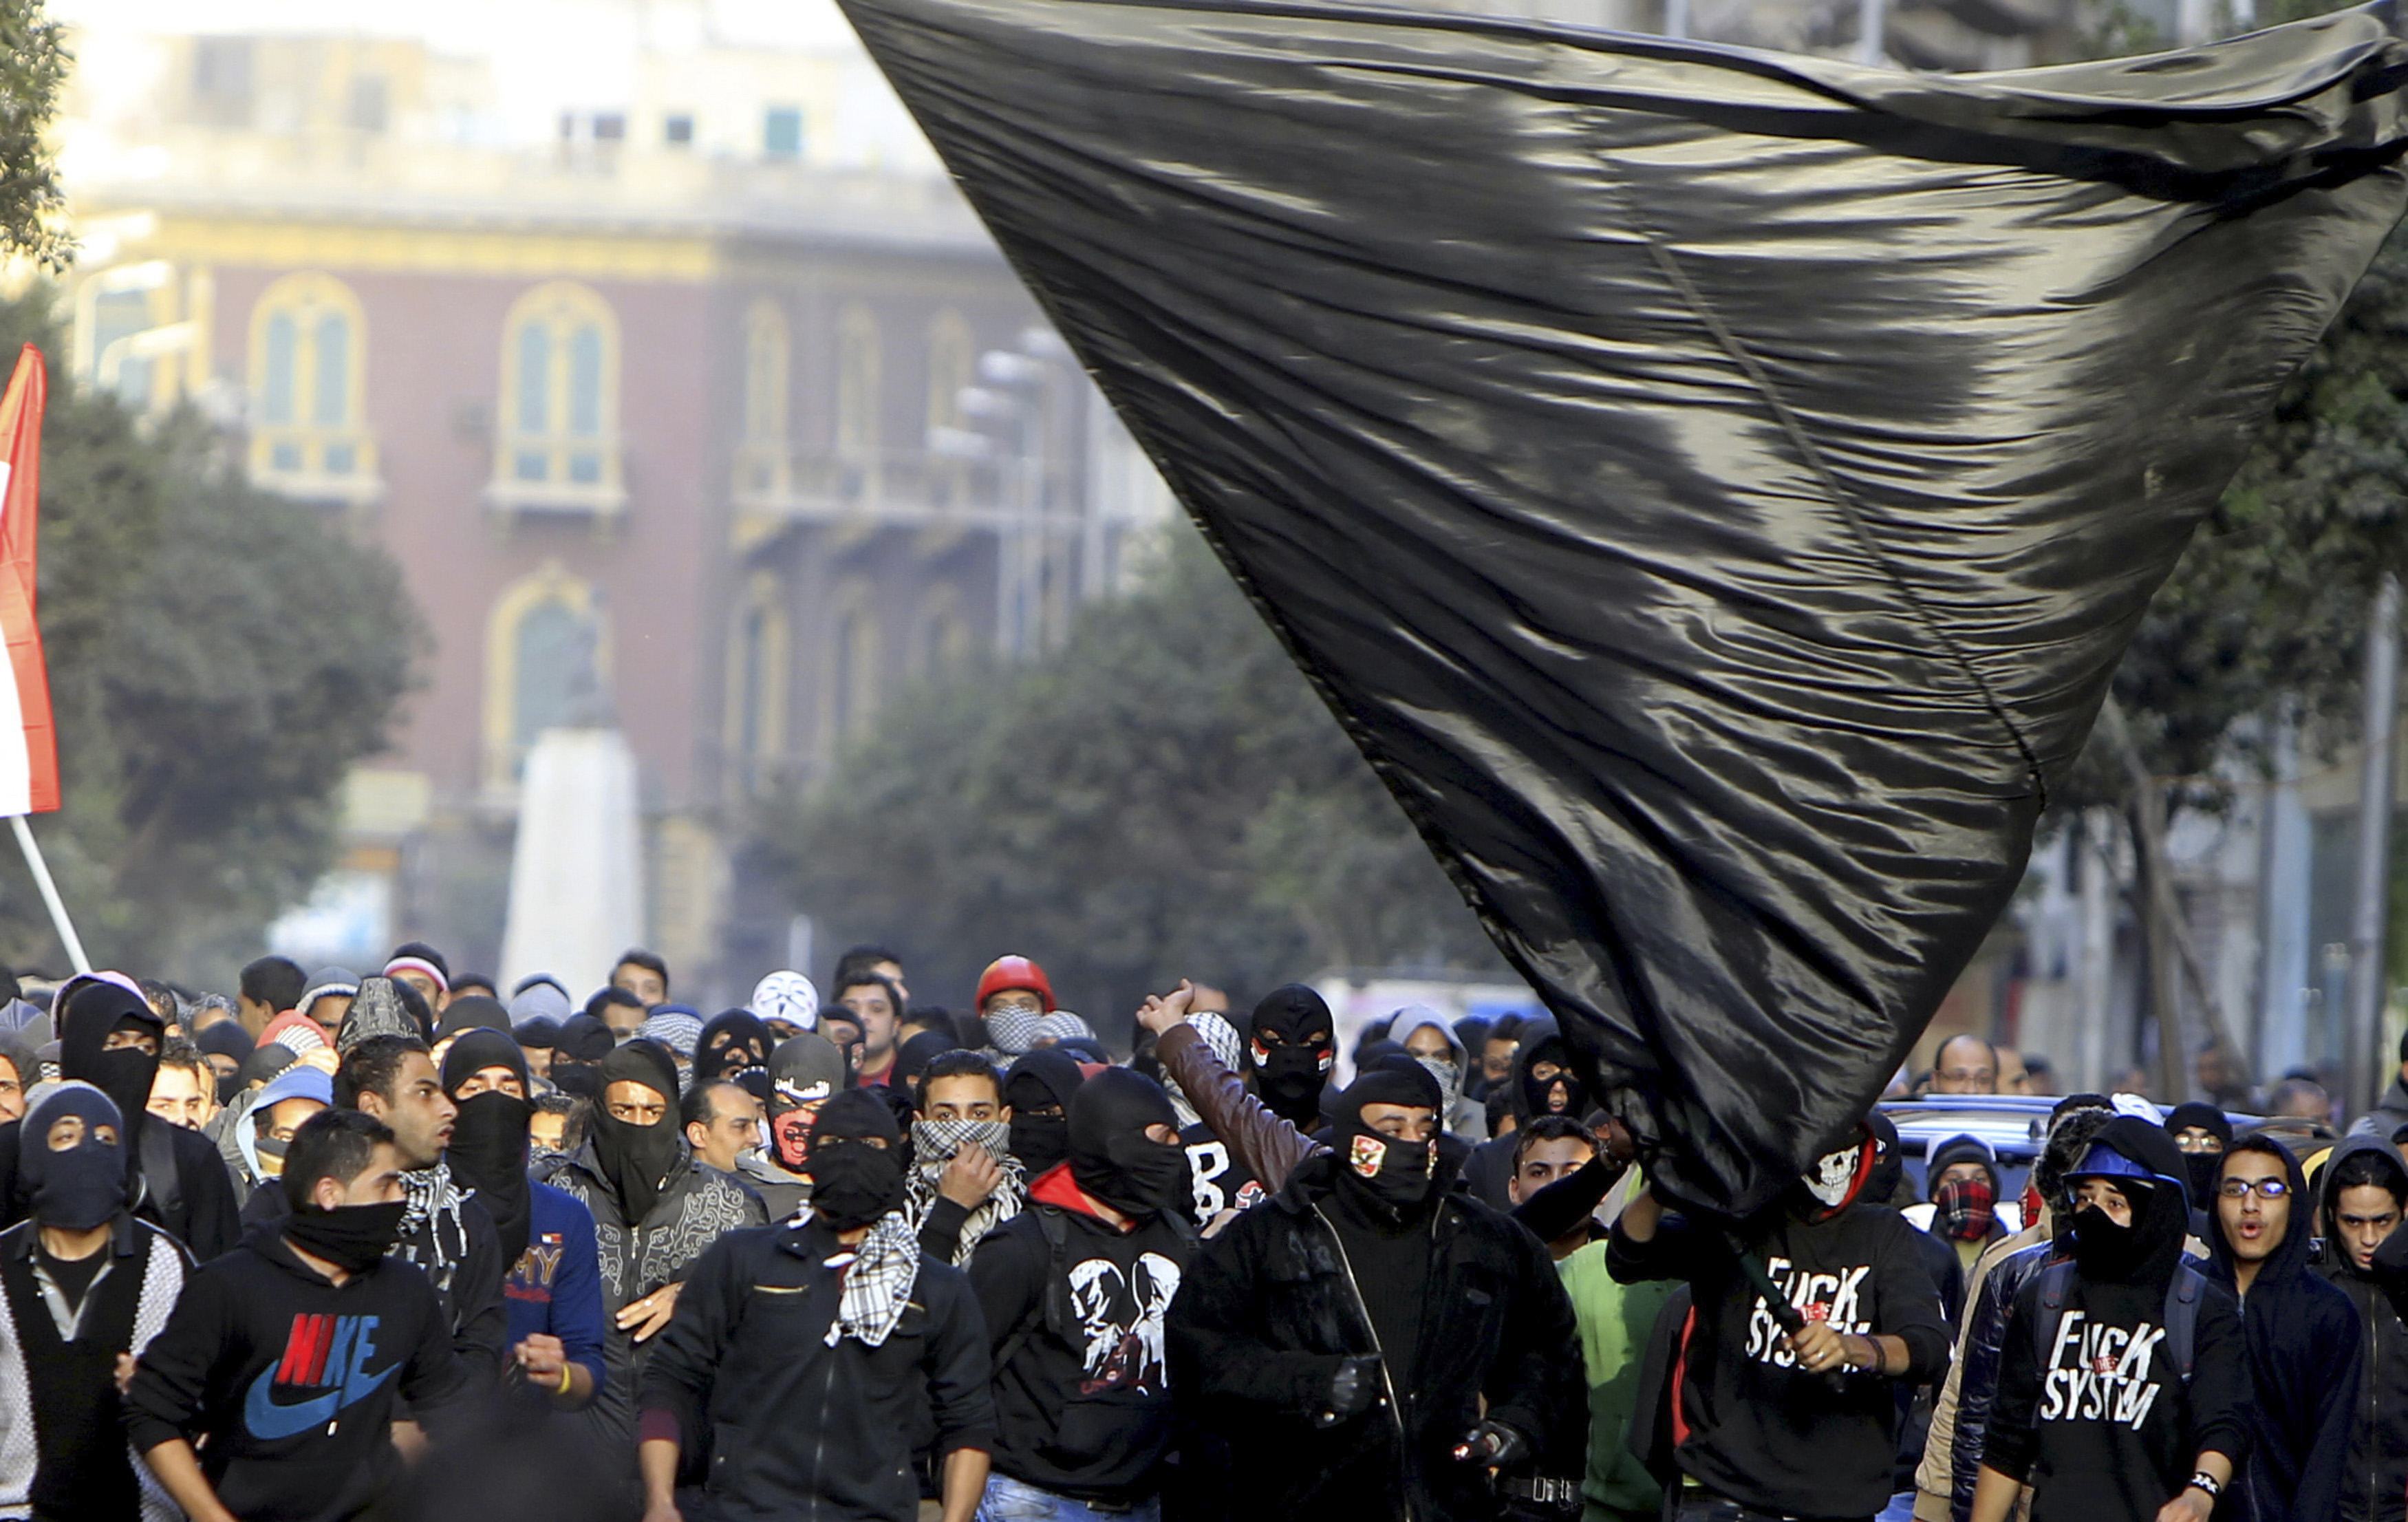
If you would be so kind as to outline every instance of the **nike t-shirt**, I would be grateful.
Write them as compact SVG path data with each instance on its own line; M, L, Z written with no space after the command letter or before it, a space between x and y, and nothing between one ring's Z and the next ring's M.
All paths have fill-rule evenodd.
M247 1522L351 1522L394 1478L389 1428L399 1398L407 1396L413 1415L439 1429L446 1407L467 1384L437 1294L423 1271L394 1257L337 1286L301 1261L272 1226L193 1273L163 1330L146 1351L126 1399L129 1437L138 1454L179 1436L199 1443L202 1467L225 1506Z

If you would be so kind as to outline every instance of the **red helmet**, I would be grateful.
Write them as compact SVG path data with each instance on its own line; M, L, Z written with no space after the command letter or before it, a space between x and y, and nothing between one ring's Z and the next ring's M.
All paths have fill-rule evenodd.
M1031 959L1019 955L1006 955L996 959L984 969L978 984L975 1003L982 1011L994 995L1007 991L1026 991L1038 995L1046 1013L1055 1010L1054 994L1045 971Z

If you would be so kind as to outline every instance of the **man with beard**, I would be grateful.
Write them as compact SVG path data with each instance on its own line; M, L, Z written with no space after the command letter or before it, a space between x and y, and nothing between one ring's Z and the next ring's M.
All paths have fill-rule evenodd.
M940 1460L943 1522L970 1522L985 1481L994 1421L985 1331L968 1285L958 1271L922 1251L902 1215L901 1137L884 1102L857 1090L826 1100L811 1129L812 1205L791 1225L726 1233L694 1265L687 1290L641 1381L640 1458L648 1522L758 1522L806 1515L913 1522L921 1506L913 1468L914 1436L928 1435ZM707 1483L681 1494L676 1485L681 1457L707 1449L711 1457Z
M2128 1114L2108 1122L2071 1178L2071 1260L2045 1268L2020 1290L2008 1326L1971 1515L1973 1522L2007 1522L2028 1477L2033 1522L2207 1522L2247 1451L2251 1390L2244 1328L2231 1295L2186 1265L2181 1254L2189 1216L2182 1156L2160 1127Z
M593 1218L581 1203L557 1188L530 1181L527 1173L532 1110L526 1098L529 1078L516 1041L498 1030L477 1028L460 1034L444 1057L441 1084L458 1112L445 1158L457 1178L494 1219L509 1271L503 1283L509 1357L519 1378L558 1406L575 1410L591 1402L606 1378L602 1296Z
M181 1247L157 1227L135 1218L127 1209L127 1171L121 1114L108 1098L87 1084L69 1082L49 1088L28 1116L22 1178L33 1199L33 1217L0 1234L0 1367L20 1398L11 1429L0 1435L0 1515L45 1522L169 1522L174 1510L130 1453L116 1375L128 1357L139 1356L160 1330L192 1268Z
M232 1249L241 1231L233 1182L216 1147L205 1134L159 1121L146 1113L164 1041L164 1023L136 988L103 978L77 981L59 1013L61 1078L87 1082L108 1097L122 1116L136 1215L165 1228L201 1262ZM25 1218L29 1202L19 1170L22 1123L0 1127L0 1206L9 1226Z
M2335 1148L2321 1172L2324 1274L2349 1296L2359 1315L2363 1352L2361 1383L2350 1421L2347 1465L2336 1516L2343 1522L2398 1522L2408 1514L2408 1323L2401 1314L2408 1302L2408 1232L2400 1231L2403 1207L2408 1207L2408 1169L2387 1138L2352 1136Z
M740 1184L695 1158L680 1131L675 1062L667 1051L640 1037L616 1048L598 1064L602 1101L592 1117L592 1134L575 1155L552 1165L543 1180L579 1199L594 1217L608 1326L605 1346L609 1375L603 1392L582 1414L598 1443L615 1455L625 1456L634 1443L634 1396L653 1340L669 1322L686 1275L706 1248L727 1231L766 1223L762 1200Z
M738 1156L739 1178L763 1199L770 1221L784 1222L809 1200L810 1184L806 1170L812 1122L826 1100L845 1086L845 1060L832 1041L811 1030L781 1041L770 1057L771 1094L767 1108L768 1145L763 1152Z
M912 1169L907 1179L905 1215L929 1256L966 1269L985 1235L1020 1213L1029 1185L1009 1146L1011 1110L1003 1101L1001 1078L982 1055L955 1049L939 1056L923 1075L921 1098L911 1131Z
M2237 1522L2305 1522L2336 1516L2347 1462L2351 1414L2357 1408L2364 1364L2358 1316L2347 1294L2315 1272L2310 1264L2311 1231L2303 1170L2289 1151L2271 1136L2253 1132L2232 1142L2219 1156L2220 1176L2213 1198L2212 1276L2239 1297L2245 1328L2253 1395L2249 1456L2226 1513Z
M1194 1258L1168 1315L1168 1373L1175 1397L1201 1426L1225 1437L1243 1466L1239 1487L1250 1515L1334 1521L1568 1515L1577 1510L1586 1407L1573 1315L1548 1253L1525 1228L1451 1188L1457 1150L1440 1141L1438 1084L1416 1064L1367 1072L1339 1098L1336 1150L1305 1156L1273 1199L1239 1216Z
M345 1522L364 1515L394 1485L398 1456L389 1435L398 1401L438 1422L467 1386L438 1297L418 1267L390 1256L406 1201L391 1129L360 1113L337 1110L313 1116L295 1136L283 1174L295 1209L279 1227L259 1228L236 1250L196 1270L134 1375L126 1395L128 1437L162 1487L192 1522Z
M391 1127L401 1161L406 1204L394 1252L423 1270L442 1298L460 1357L480 1389L490 1387L503 1367L508 1321L501 1287L509 1261L494 1217L455 1182L444 1154L452 1138L457 1114L424 1042L412 1036L376 1035L358 1042L343 1059L333 1087L336 1108L358 1110ZM269 1184L253 1196L251 1219L271 1219L273 1208L261 1209L265 1199L291 1209L290 1190Z
M1860 1122L1818 1147L1814 1164L1774 1208L1733 1232L1670 1210L1654 1190L1634 1199L1611 1231L1608 1269L1618 1282L1681 1278L1692 1287L1692 1318L1672 1371L1679 1494L1667 1497L1667 1518L1708 1522L1763 1513L1827 1518L1870 1518L1891 1500L1899 1413L1896 1384L1928 1385L1944 1373L1949 1349L1938 1295L1910 1225L1894 1209L1857 1200L1879 1151L1870 1129ZM1741 1255L1758 1266L1805 1318L1799 1331L1788 1333L1767 1304Z
M1158 1519L1162 1467L1173 1429L1164 1366L1165 1317L1180 1287L1194 1240L1182 1213L1191 1193L1173 1109L1158 1084L1127 1069L1110 1069L1084 1084L1068 1108L1068 1159L1032 1181L1028 1208L980 1242L968 1268L995 1353L996 1441L984 1507L995 1516L1078 1515L1087 1508L1140 1522Z

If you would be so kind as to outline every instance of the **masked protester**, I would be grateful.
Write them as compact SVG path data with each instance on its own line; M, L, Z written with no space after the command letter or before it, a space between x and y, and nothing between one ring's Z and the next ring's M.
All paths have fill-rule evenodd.
M522 1050L509 1036L491 1028L471 1028L452 1041L441 1068L442 1087L457 1111L445 1157L452 1174L495 1221L509 1270L504 1282L509 1367L524 1386L564 1408L582 1408L600 1391L607 1375L602 1292L593 1217L581 1203L563 1191L527 1177L532 1111L526 1097L530 1083Z
M987 1234L1020 1213L1027 1195L1027 1177L1010 1149L1010 1110L1002 1101L1002 1079L989 1061L976 1051L950 1050L940 1055L921 1078L919 1105L911 1125L905 1213L925 1252L958 1267L968 1267L973 1251Z
M1267 1188L1202 1115L1170 1072L1162 1070L1159 1077L1181 1123L1181 1140L1187 1153L1193 1193L1193 1214L1198 1228L1208 1228L1224 1213L1250 1208L1268 1196ZM1237 1030L1224 1016L1212 1012L1192 1012L1186 1022L1223 1074L1241 1071L1243 1042Z
M136 1215L165 1228L201 1261L234 1247L241 1231L234 1184L215 1144L207 1135L147 1116L146 1110L164 1040L164 1023L136 989L100 977L76 981L60 1009L60 1078L86 1082L109 1097L124 1119L122 1140ZM0 1127L0 1204L9 1225L24 1218L30 1202L18 1173L22 1124Z
M1056 1008L1051 983L1041 967L1025 956L1008 955L996 959L983 970L975 993L979 1012L996 1060L1009 1061L1035 1050L1040 1021Z
M2278 1140L2254 1132L2238 1138L2221 1153L2213 1210L2211 1278L2233 1290L2243 1306L2252 1391L2249 1455L2223 1514L2243 1522L2300 1522L2337 1516L2347 1467L2351 1417L2359 1401L2364 1359L2358 1314L2346 1293L2315 1271L2311 1262L2313 1212L2300 1164Z
M1414 1005L1397 1010L1390 1019L1391 1037L1409 1056L1425 1066L1438 1081L1445 1102L1443 1129L1468 1142L1478 1142L1487 1138L1484 1105L1466 1098L1465 1086L1472 1067L1470 1056L1455 1031L1438 1012L1426 1006Z
M938 1457L946 1518L967 1519L985 1479L994 1422L986 1342L971 1290L960 1271L923 1252L903 1217L902 1139L888 1107L862 1090L845 1090L825 1100L813 1124L807 1165L813 1184L810 1206L790 1224L724 1234L700 1259L641 1384L640 1456L648 1522L826 1515L887 1522L914 1522L921 1501L913 1473L915 1435ZM706 1483L680 1496L676 1481L682 1456L707 1450L712 1456Z
M1250 1016L1248 1055L1257 1096L1269 1112L1308 1132L1320 1127L1320 1102L1336 1057L1335 1021L1320 994L1303 984L1289 984L1274 990L1258 1004Z
M1860 1124L1819 1146L1809 1169L1777 1206L1732 1232L1671 1211L1653 1190L1635 1199L1612 1227L1607 1268L1618 1282L1681 1278L1690 1285L1694 1320L1675 1359L1674 1462L1683 1478L1678 1499L1668 1498L1667 1516L1686 1522L1757 1514L1869 1518L1883 1511L1894 1492L1899 1384L1930 1384L1945 1372L1949 1340L1914 1229L1897 1211L1860 1199L1879 1155L1871 1132ZM1754 1259L1806 1318L1801 1331L1789 1335L1767 1311L1739 1255Z
M1144 1522L1159 1517L1163 1463L1172 1432L1170 1398L1164 1370L1165 1323L1191 1253L1193 1235L1184 1219L1191 1195L1173 1108L1159 1084L1126 1069L1109 1069L1082 1084L1070 1104L1068 1157L1032 1183L1029 1208L980 1242L969 1270L996 1355L996 1435L984 1510L996 1515L1059 1515L1064 1502Z
M2000 1179L1994 1150L1978 1137L1964 1134L1939 1142L1927 1156L1927 1178L1932 1209L1928 1230L1952 1247L1962 1268L1969 1271L1987 1244L2007 1234L1998 1216Z
M1003 1097L1010 1109L1009 1149L1030 1179L1041 1174L1066 1159L1068 1154L1068 1110L1085 1075L1076 1057L1056 1048L1030 1052L1014 1061L1005 1077Z
M1518 1126L1541 1115L1554 1114L1583 1122L1590 1110L1588 1090L1575 1054L1552 1021L1533 1019L1521 1022L1517 1031L1518 1045L1511 1076L1510 1109ZM1510 1133L1499 1133L1474 1149L1464 1170L1466 1186L1478 1198L1499 1211L1510 1209L1509 1188L1513 1145Z
M117 1521L169 1522L175 1513L131 1457L115 1375L121 1356L140 1356L160 1331L191 1271L185 1253L164 1230L131 1214L122 1115L108 1097L84 1083L49 1085L28 1114L21 1180L32 1198L32 1217L0 1233L0 1291L7 1312L0 1325L0 1379L21 1393L17 1420L31 1420L21 1440L0 1444L0 1515L53 1522Z
M606 1023L591 1015L574 1015L560 1026L550 1051L550 1074L533 1066L535 1051L529 1050L531 1070L536 1076L546 1076L563 1091L593 1101L598 1110L601 1100L600 1062L615 1050L619 1042ZM518 1034L521 1044L525 1046L525 1032Z
M703 1027L696 1047L692 1082L700 1083L720 1078L736 1083L767 1104L771 1084L767 1063L774 1043L765 1024L746 1009L730 1009L718 1014Z
M1335 1149L1304 1156L1273 1199L1239 1216L1196 1256L1168 1317L1169 1374L1177 1400L1240 1457L1249 1515L1385 1522L1403 1515L1467 1519L1576 1515L1585 1435L1585 1395L1573 1315L1548 1252L1522 1227L1452 1189L1461 1150L1440 1137L1437 1082L1416 1064L1367 1072L1339 1098Z
M770 1221L787 1222L808 1200L810 1186L806 1171L811 1125L821 1106L846 1084L845 1060L835 1044L814 1031L806 1031L779 1044L770 1057L772 1090L766 1110L768 1141L761 1153L738 1157L739 1175L764 1200Z
M2191 1235L2202 1242L2212 1242L2212 1216L2219 1185L2222 1154L2233 1143L2234 1134L2229 1119L2218 1106L2191 1100L2174 1107L2166 1116L2165 1127L2182 1156L2186 1170L2184 1177L2192 1212Z
M2353 1135L2333 1149L2320 1172L2323 1274L2349 1296L2359 1315L2363 1352L2359 1393L2350 1416L2347 1461L2336 1516L2342 1522L2399 1522L2408 1508L2408 1233L2400 1229L2408 1200L2408 1171L2397 1148L2386 1139Z
M601 1094L586 1142L573 1156L552 1164L539 1177L584 1204L594 1219L608 1328L605 1344L609 1376L602 1393L580 1414L600 1451L622 1462L633 1454L635 1390L658 1333L667 1325L691 1266L710 1243L728 1231L766 1223L761 1199L736 1180L697 1163L681 1131L676 1065L668 1051L640 1037L615 1048L596 1065Z
M1934 1409L1916 1472L1915 1522L1951 1522L1970 1515L2009 1316L2023 1285L2061 1254L2057 1236L2071 1209L2066 1180L2114 1112L2105 1095L2086 1094L2067 1097L2056 1105L2047 1137L2028 1185L2025 1228L1986 1247L1969 1278L1956 1357Z
M2028 1479L2033 1522L2207 1522L2247 1451L2251 1387L2243 1327L2232 1296L2182 1260L2189 1215L2183 1156L2160 1127L2132 1115L2110 1119L2071 1177L2071 1258L2042 1271L2021 1289L2009 1323L1971 1514L1974 1522L2007 1522Z
M389 1432L401 1400L438 1442L446 1435L468 1385L438 1296L421 1270L390 1255L406 1205L393 1131L370 1116L337 1109L305 1122L287 1155L284 1178L294 1210L280 1226L258 1228L239 1248L196 1270L138 1367L126 1396L128 1435L154 1479L187 1516L215 1522L346 1522L363 1515L397 1483L399 1459Z

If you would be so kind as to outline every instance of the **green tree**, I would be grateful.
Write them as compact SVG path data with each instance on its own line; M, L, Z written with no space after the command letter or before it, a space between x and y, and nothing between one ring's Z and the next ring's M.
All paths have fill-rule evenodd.
M380 552L351 541L320 510L252 489L227 462L220 439L189 412L152 425L137 422L112 397L84 393L54 368L44 436L38 604L58 731L64 808L34 823L86 948L100 964L185 977L222 976L256 947L261 928L334 863L338 786L353 763L380 750L424 640L394 565ZM0 854L0 945L18 965L64 966L64 955L14 851ZM0 352L11 356L22 341L63 354L46 291L0 306Z
M1143 993L1181 975L1252 992L1333 968L1403 964L1505 971L1475 920L1354 747L1190 527L1177 525L1146 583L1128 599L1086 610L1062 650L1045 659L900 696L821 788L783 800L763 834L826 942L875 938L906 953L921 998L960 997L990 957L1016 951L1041 960L1066 1005L1117 1031Z
M74 244L64 217L64 198L57 182L54 157L47 134L71 61L63 44L61 25L46 18L40 0L0 0L0 247L56 270L65 267Z

